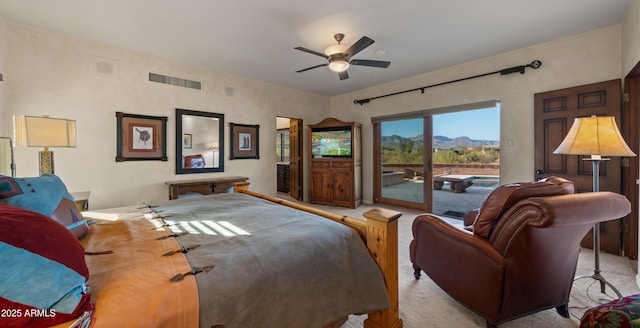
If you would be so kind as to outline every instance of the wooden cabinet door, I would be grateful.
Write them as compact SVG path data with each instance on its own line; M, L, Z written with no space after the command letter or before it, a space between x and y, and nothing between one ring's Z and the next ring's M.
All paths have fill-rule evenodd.
M353 176L352 172L348 171L332 171L332 200L334 204L338 204L342 205L351 206L353 200L353 196L354 185Z
M331 191L332 181L331 172L327 169L312 169L310 179L310 187L309 193L310 201L316 203L330 203L332 190Z

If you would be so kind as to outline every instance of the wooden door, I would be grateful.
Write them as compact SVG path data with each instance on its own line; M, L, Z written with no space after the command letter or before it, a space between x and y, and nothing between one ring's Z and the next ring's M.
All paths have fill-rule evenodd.
M611 80L602 82L535 94L535 114L534 118L535 134L535 152L534 156L536 175L537 179L552 176L559 176L564 177L574 182L577 192L592 192L592 162L583 160L587 156L565 155L556 155L552 153L565 137L575 118L594 115L601 116L614 116L619 127L621 126L621 80ZM599 174L601 191L621 192L621 161L619 157L611 157L609 161L601 161ZM622 252L621 242L622 220L611 220L600 225L601 250L618 255ZM583 241L583 246L592 247L592 233L588 233Z
M290 139L289 146L290 144L290 165L289 163L290 170L289 174L290 178L289 185L289 193L292 198L302 201L303 199L303 188L302 167L303 163L302 156L302 129L301 131L302 124L302 120L294 119L290 119L290 129L289 133Z

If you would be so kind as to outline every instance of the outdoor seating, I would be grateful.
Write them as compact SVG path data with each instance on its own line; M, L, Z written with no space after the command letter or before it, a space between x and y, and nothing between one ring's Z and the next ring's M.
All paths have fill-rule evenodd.
M384 187L401 183L405 182L404 179L404 173L400 172L384 172L382 175L382 183Z
M467 188L473 184L472 179L473 181L473 176L469 175L441 175L433 177L433 186L434 190L441 190L443 187L445 182L450 182L451 190L455 193L460 193L465 192Z

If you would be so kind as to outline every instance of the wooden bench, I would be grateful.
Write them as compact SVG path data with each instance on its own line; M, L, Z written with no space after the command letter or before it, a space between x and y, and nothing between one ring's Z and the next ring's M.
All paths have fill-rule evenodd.
M441 175L433 177L434 190L441 190L445 182L450 182L451 190L455 193L459 193L466 192L466 188L473 185L473 176L469 175Z

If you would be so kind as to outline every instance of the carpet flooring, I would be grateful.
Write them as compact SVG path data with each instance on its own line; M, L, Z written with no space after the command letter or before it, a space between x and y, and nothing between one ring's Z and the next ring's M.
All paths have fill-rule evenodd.
M412 266L409 259L409 244L412 239L411 226L414 218L421 213L410 210L384 206L403 213L399 221L399 298L400 316L406 328L443 327L487 327L484 319L457 302L445 293L423 273L422 277L418 282L414 279ZM554 308L507 322L498 327L505 328L546 327L578 327L581 316L589 308L616 298L615 294L608 286L604 294L600 292L599 284L590 278L576 280L573 286L569 305L571 318L560 317ZM601 253L600 262L601 274L624 295L639 294L640 290L635 282L637 263L624 257ZM576 275L589 275L593 273L594 259L592 249L582 249ZM311 205L320 208L362 219L361 213L375 206L363 205L356 209ZM350 316L348 321L341 327L346 328L361 327L366 316Z

